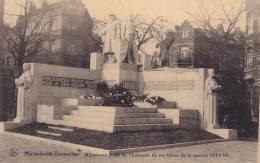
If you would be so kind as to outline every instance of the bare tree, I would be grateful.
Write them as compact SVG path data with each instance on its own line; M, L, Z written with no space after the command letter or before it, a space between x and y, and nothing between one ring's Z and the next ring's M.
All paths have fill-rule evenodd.
M164 40L166 33L166 29L170 27L169 26L168 24L172 24L170 20L165 17L159 16L154 19L151 18L143 15L138 14L134 15L133 20L135 24L135 34L136 38L137 46L139 50L145 53L144 45L148 43L156 42L156 43L160 42ZM106 18L105 20L100 20L93 18L94 27L92 31L100 36L102 36L102 32L106 26L107 22ZM102 45L104 43L100 42L98 42ZM121 21L120 18L119 21Z
M52 15L55 13L49 12L52 10L36 10L36 8L31 0L25 0L25 2L21 4L17 2L15 3L21 7L21 15L19 15L16 25L14 27L4 26L4 40L6 44L7 51L12 54L13 58L17 61L17 71L19 77L23 72L22 67L25 59L41 52L44 50L46 50L43 45L45 40L46 40L47 36L55 17Z
M220 57L219 68L221 71L223 68L224 61L226 56L227 46L231 42L240 44L242 40L239 40L239 38L235 39L230 35L234 33L233 32L239 21L239 19L243 11L243 7L244 3L243 1L238 2L235 6L235 4L228 5L228 3L223 1L224 0L213 1L201 0L197 0L198 7L198 11L186 11L186 13L190 15L195 21L195 22L204 27L207 32L214 37L215 43L214 41L214 46L218 49L218 53ZM217 25L222 23L223 27L221 30ZM215 6L215 8L214 9L210 8L210 9L206 6ZM209 36L204 38L209 39ZM205 4L207 3L208 5Z

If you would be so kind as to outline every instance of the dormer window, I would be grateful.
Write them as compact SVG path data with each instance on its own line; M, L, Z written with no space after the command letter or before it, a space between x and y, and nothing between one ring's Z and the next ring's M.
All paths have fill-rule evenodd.
M188 32L189 34L188 30L183 30L182 33L182 39L188 38Z

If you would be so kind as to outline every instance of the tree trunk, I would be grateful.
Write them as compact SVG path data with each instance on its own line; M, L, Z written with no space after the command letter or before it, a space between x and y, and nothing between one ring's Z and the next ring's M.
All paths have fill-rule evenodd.
M22 60L18 60L17 63L18 63L17 67L18 65L17 69L18 75L19 78L22 74L23 72L23 64Z

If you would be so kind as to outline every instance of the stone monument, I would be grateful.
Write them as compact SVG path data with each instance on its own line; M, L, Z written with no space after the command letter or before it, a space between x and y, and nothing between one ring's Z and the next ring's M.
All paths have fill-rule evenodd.
M119 38L120 40L120 33L119 24L116 18L116 15L114 14L109 14L109 21L107 25L103 34L104 35L103 40L104 42L103 51L105 62L106 63L110 64L111 63L116 63L115 53L118 40Z
M32 89L31 90L32 82L32 78L31 69L31 65L27 63L26 62L23 66L24 73L17 79L15 79L15 83L18 88L17 103L17 112L16 117L14 120L14 122L25 122L28 120L28 116L30 116L31 105L32 93L31 95Z
M138 47L137 46L135 42L135 26L133 20L133 16L131 13L130 15L126 17L125 21L122 23L121 28L121 37L122 39L127 41L127 48L126 54L127 52L127 57L128 63L133 63L139 66L142 65L139 61Z
M208 75L209 75L205 82L204 99L204 104L206 120L208 121L207 126L207 128L220 128L219 124L218 123L218 107L217 109L218 104L217 93L216 93L213 91L219 88L220 88L220 84L219 86L213 77L214 75L214 71L213 69L209 69L208 71Z
M103 40L104 42L103 52L104 56L104 63L106 64L117 63L121 63L126 59L127 59L127 63L135 64L135 65L139 66L143 65L139 62L140 58L138 52L138 48L135 42L135 26L133 22L133 18L130 14L125 20L121 22L117 20L115 14L109 14L109 21L105 29L104 34Z

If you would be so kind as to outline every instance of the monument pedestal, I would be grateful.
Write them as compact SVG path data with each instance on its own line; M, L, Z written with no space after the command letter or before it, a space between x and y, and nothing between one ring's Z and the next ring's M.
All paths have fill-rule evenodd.
M101 76L102 81L103 81L107 82L109 86L112 86L114 84L124 83L123 84L124 86L130 90L138 90L137 86L139 69L137 65L128 63L114 63L110 64L103 64L102 73L102 78Z

